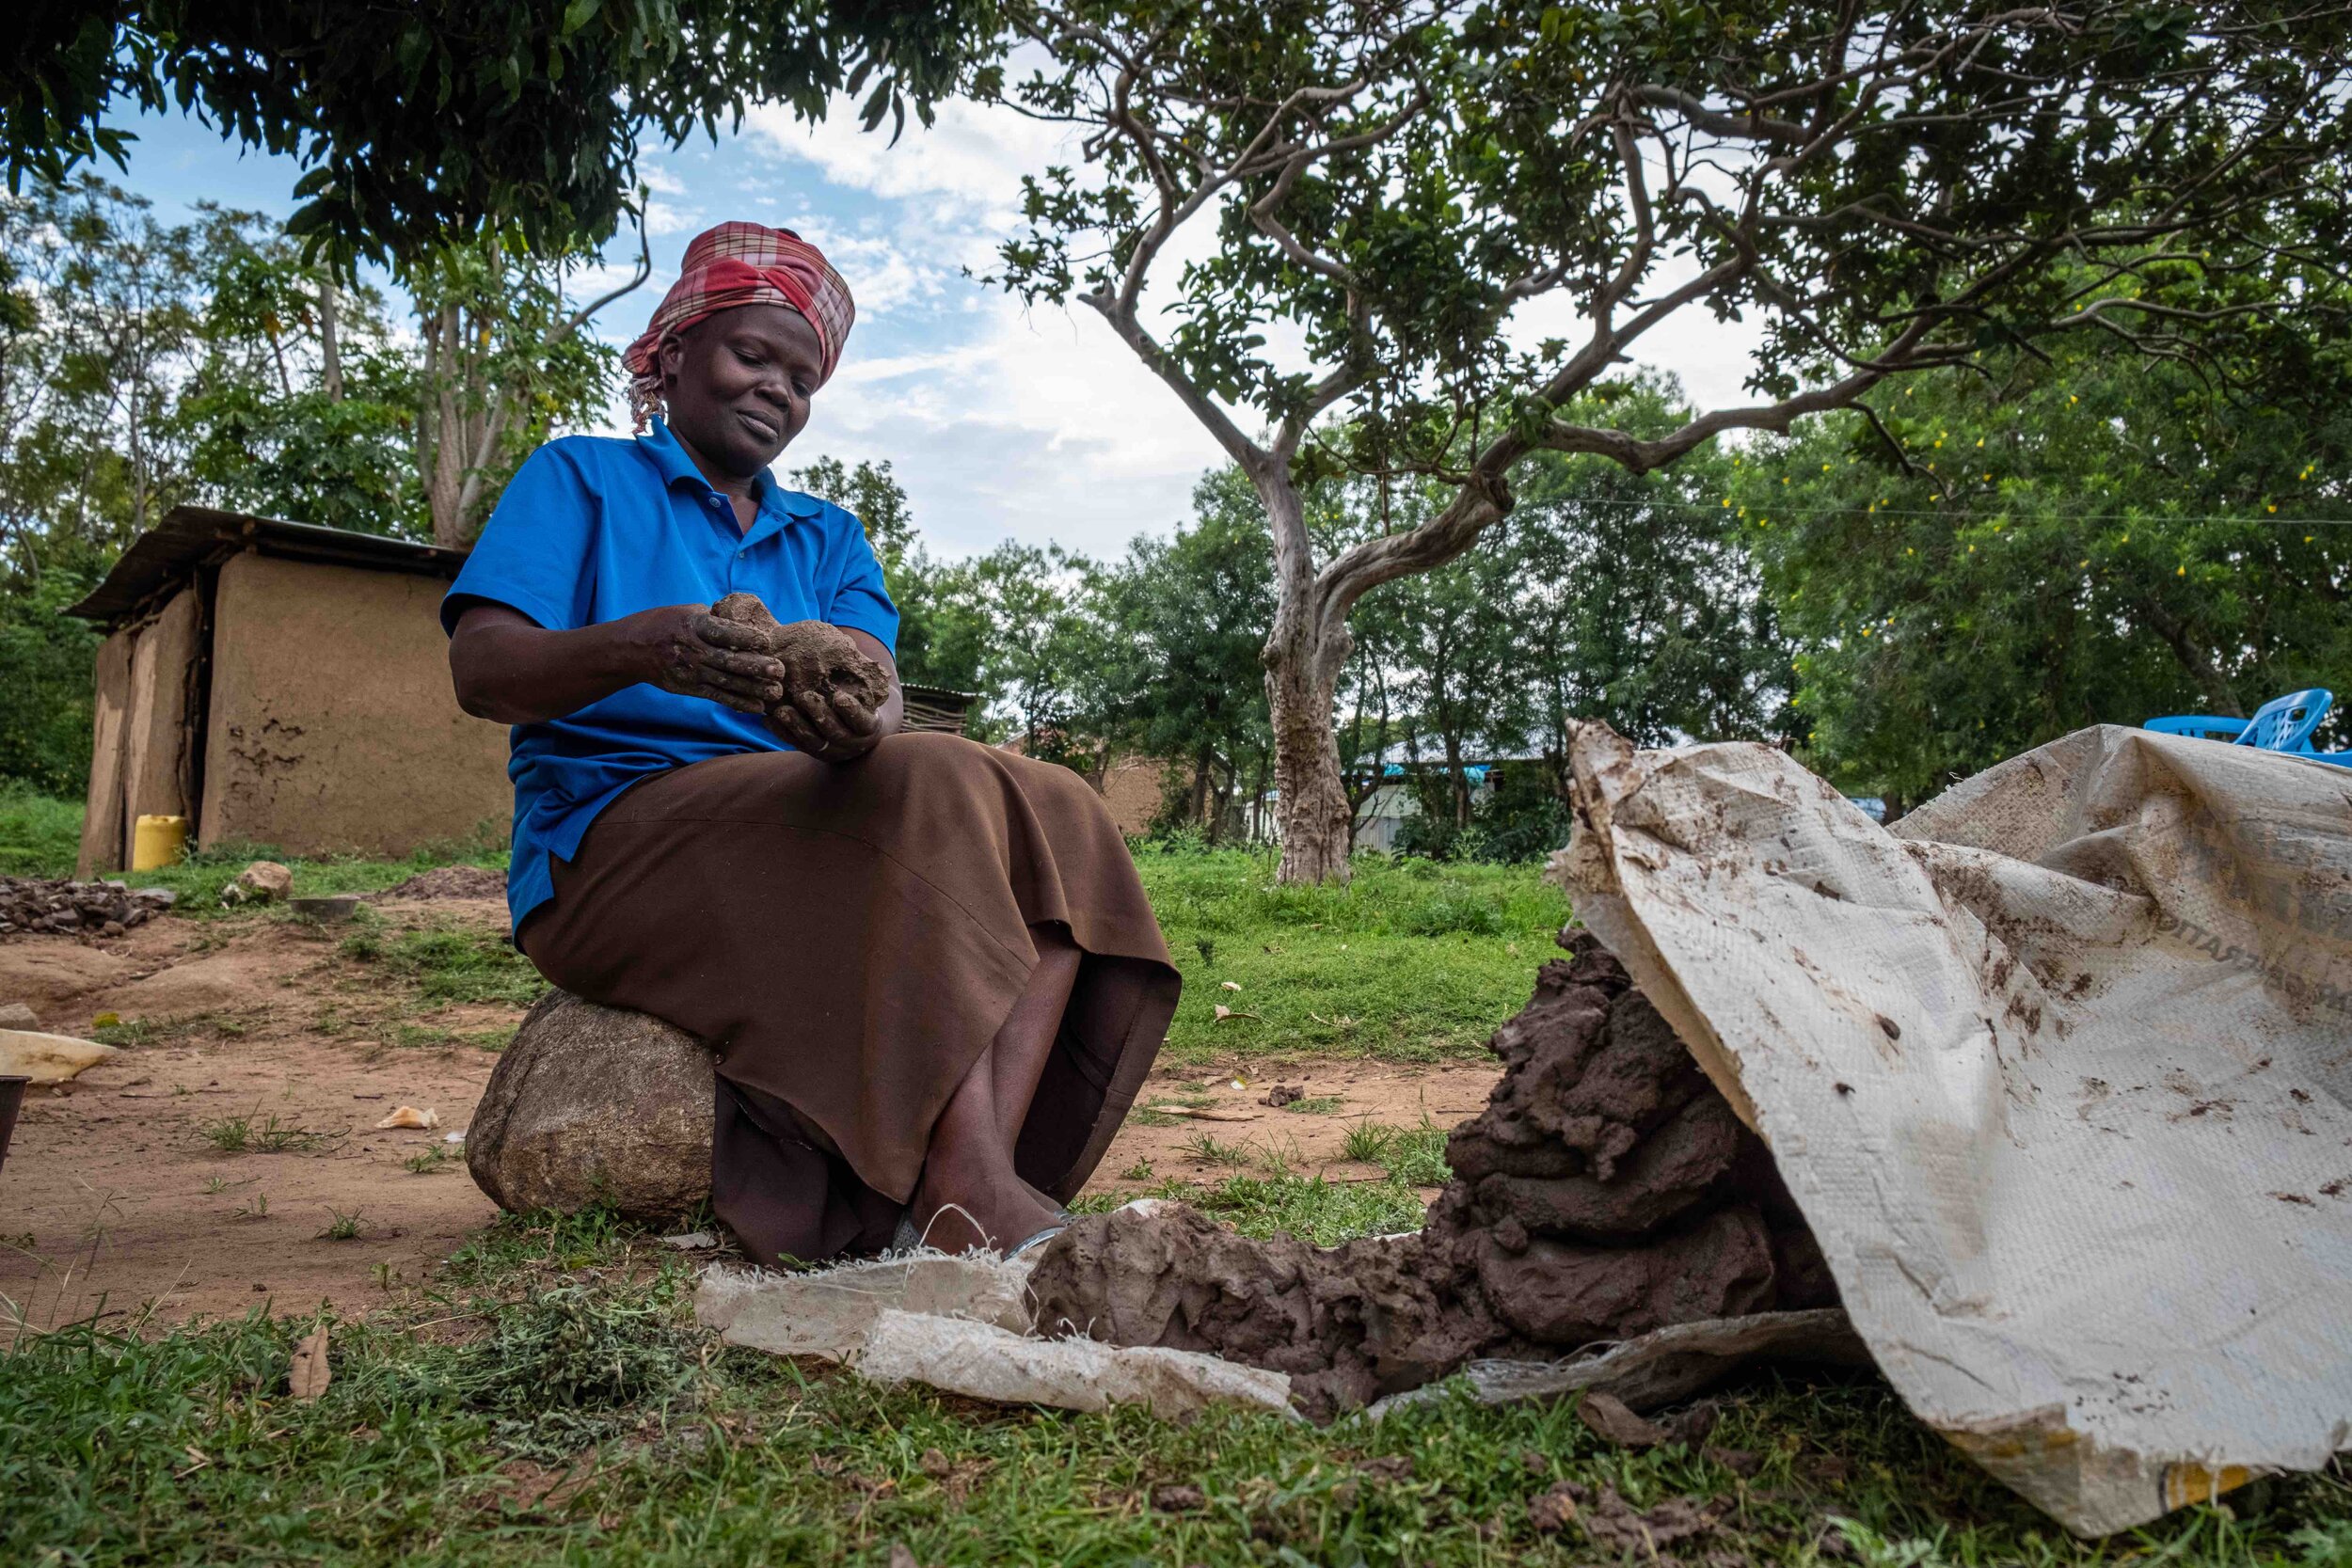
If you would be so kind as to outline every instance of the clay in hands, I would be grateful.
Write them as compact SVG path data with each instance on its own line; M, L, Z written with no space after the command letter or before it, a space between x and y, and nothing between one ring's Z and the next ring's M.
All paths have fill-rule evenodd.
M747 651L764 652L785 664L785 695L770 711L790 705L793 692L817 691L829 699L847 693L870 712L878 711L890 697L890 681L882 665L862 651L845 630L813 620L780 625L756 594L732 593L712 606L713 617L755 634L763 645Z

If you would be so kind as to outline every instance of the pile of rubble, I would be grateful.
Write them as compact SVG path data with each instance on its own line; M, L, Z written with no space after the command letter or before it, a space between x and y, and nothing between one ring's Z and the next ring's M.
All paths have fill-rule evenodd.
M115 937L170 909L176 901L176 894L162 888L131 889L121 882L0 877L0 936L34 933Z

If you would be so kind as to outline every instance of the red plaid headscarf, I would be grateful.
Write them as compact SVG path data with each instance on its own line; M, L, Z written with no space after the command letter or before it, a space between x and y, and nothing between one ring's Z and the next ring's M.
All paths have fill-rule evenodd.
M652 316L648 328L623 352L622 362L630 376L630 400L636 428L642 430L662 401L657 351L662 339L722 310L757 304L780 305L800 312L816 330L821 344L820 386L836 369L855 313L848 285L817 249L793 232L747 222L727 222L701 234L687 246L679 277Z

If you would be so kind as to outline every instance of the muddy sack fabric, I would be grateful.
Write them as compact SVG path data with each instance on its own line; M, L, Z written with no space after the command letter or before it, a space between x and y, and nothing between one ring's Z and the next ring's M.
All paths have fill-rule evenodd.
M1600 724L1573 739L1574 832L1553 864L1580 916L1604 939L1771 1151L1826 1257L1856 1331L1914 1413L2045 1512L2084 1535L2121 1530L2269 1471L2318 1469L2352 1433L2352 770L2244 747L2109 726L2078 731L1967 781L1885 830L1782 752L1748 743L1638 751Z
M655 311L645 331L622 353L623 365L631 377L631 399L638 429L659 404L658 348L663 337L723 310L758 304L781 305L801 313L816 330L821 343L820 386L838 366L856 312L849 287L818 248L791 231L746 222L727 222L698 235L688 246L681 263L681 275Z

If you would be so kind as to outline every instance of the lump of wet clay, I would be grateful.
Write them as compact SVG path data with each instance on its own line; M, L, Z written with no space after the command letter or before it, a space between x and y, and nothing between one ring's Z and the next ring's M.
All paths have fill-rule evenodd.
M1084 1334L1118 1344L1202 1350L1290 1374L1298 1408L1318 1420L1451 1373L1474 1356L1553 1356L1678 1323L1836 1304L1836 1291L1819 1249L1761 1142L1742 1125L1615 959L1586 931L1563 933L1569 958L1544 965L1531 1003L1489 1040L1505 1069L1482 1114L1455 1130L1448 1145L1454 1173L1419 1234L1316 1248L1287 1235L1251 1242L1177 1204L1079 1218L1046 1248L1030 1281L1041 1332Z
M814 620L780 625L756 594L739 593L727 595L712 606L713 617L763 634L767 653L783 662L787 670L785 704L798 692L815 690L831 696L849 692L868 709L877 709L890 697L890 681L882 665L862 651L845 630Z
M632 1218L665 1222L695 1208L709 1196L716 1085L710 1053L696 1037L644 1014L600 1006L555 990L534 1005L499 1060L465 1133L468 1170L484 1192L508 1212L577 1212L603 1203Z
M1189 1207L1171 1203L1080 1218L1051 1244L1028 1281L1040 1329L1051 1335L1083 1335L1114 1344L1202 1351L1291 1375L1294 1400L1309 1416L1326 1419L1386 1393L1415 1387L1458 1364L1497 1335L1496 1325L1447 1286L1448 1264L1426 1250L1421 1236L1359 1240L1324 1250L1283 1233L1262 1243L1242 1238Z

